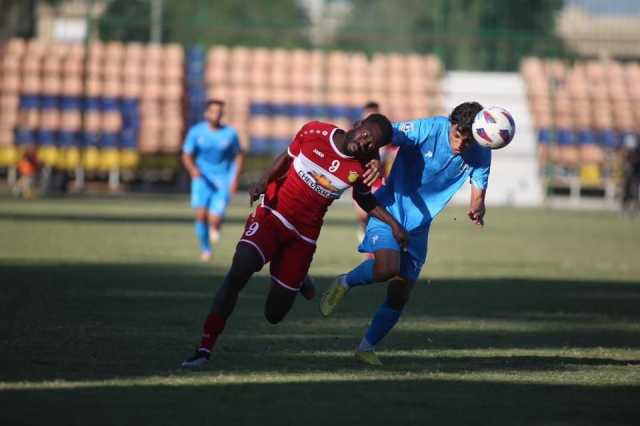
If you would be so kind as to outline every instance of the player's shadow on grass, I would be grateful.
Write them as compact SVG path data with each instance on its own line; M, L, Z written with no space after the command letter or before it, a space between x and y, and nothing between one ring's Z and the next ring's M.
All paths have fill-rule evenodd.
M21 221L32 223L35 221L73 223L100 223L123 224L149 224L153 225L174 224L193 224L194 219L192 215L174 215L149 213L145 215L140 214L136 215L81 213L50 213L0 212L0 220ZM353 218L335 218L329 217L324 220L325 224L349 227L353 227ZM249 210L246 214L227 215L224 219L225 223L234 224L245 224Z
M637 387L612 386L549 385L525 383L508 383L490 380L472 381L400 377L390 380L331 380L289 383L285 382L262 383L182 385L178 384L108 387L87 387L75 389L50 389L0 392L3 408L0 417L4 424L41 425L46 412L46 424L137 425L143 424L176 425L186 424L241 425L413 425L443 424L450 425L540 425L544 424L565 425L636 425L640 409L637 403L640 393Z
M223 271L201 265L111 264L3 264L0 271L0 315L3 319L0 325L0 381L68 379L83 380L175 373L180 362L196 345L214 288L222 281ZM504 355L489 356L483 353L462 358L451 356L419 356L419 351L458 349L475 350L598 348L640 348L640 332L635 325L640 318L640 286L636 283L503 279L438 280L417 289L401 323L388 338L382 348L390 369L404 372L438 368L444 371L489 370L563 370L568 365L598 366L635 364L637 360L626 360L619 357ZM352 370L351 350L363 333L372 314L384 296L384 286L361 288L351 292L334 317L325 320L319 316L317 302L299 300L288 318L278 327L267 324L262 315L268 279L264 276L254 278L242 295L237 310L217 348L210 369L242 373L266 371L290 372ZM330 279L321 277L315 279L320 291L329 284ZM384 352L386 348L407 351L407 356Z

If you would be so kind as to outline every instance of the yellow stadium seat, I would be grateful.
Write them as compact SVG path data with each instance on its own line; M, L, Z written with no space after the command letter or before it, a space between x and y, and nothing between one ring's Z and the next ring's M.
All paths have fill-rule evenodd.
M99 166L99 161L100 157L98 148L94 147L90 147L85 150L82 163L87 170L92 171L97 170Z
M80 166L82 162L82 157L80 149L76 147L67 147L62 151L58 165L61 168L69 170L72 170Z
M107 148L100 151L99 156L99 168L102 170L109 170L113 169L118 168L119 162L119 151L115 148Z
M14 146L0 146L0 166L6 167L7 166L13 166L17 164L21 154L20 150Z
M601 174L600 169L598 165L593 163L588 164L583 164L580 169L580 176L581 184L585 186L599 186L601 183Z
M123 149L119 151L119 158L118 160L119 164L122 169L134 169L137 167L139 160L139 156L138 152L134 149Z
M37 154L39 160L44 164L50 166L56 166L58 159L58 150L56 146L50 145L44 145L39 148Z

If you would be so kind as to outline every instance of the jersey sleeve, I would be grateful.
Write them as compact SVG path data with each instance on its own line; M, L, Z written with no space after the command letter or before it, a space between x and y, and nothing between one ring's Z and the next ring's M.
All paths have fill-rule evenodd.
M434 119L430 118L428 119L423 119L399 122L392 125L393 131L392 144L398 146L420 146L432 133L437 123Z
M470 182L476 187L480 189L487 189L490 171L491 159L491 150L482 148L480 151L480 157L477 166L472 168L470 176Z
M185 138L182 149L183 152L191 155L195 154L197 146L196 143L196 133L194 128L192 127L188 132Z
M303 135L306 130L308 130L309 124L305 124L296 134L288 148L288 155L294 158L297 157L300 152Z

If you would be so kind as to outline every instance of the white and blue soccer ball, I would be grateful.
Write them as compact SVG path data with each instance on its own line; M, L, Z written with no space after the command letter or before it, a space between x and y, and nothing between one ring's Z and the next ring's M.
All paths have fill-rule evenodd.
M493 149L497 149L502 148L509 144L513 139L515 132L515 122L511 114L504 108L494 106L482 109L475 117L472 126L472 131L474 139L481 145Z

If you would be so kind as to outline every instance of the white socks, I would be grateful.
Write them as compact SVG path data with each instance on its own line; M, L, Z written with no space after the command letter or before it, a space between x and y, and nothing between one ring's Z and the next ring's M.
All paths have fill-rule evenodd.
M349 291L350 287L346 282L346 273L339 278L339 284L344 288Z

